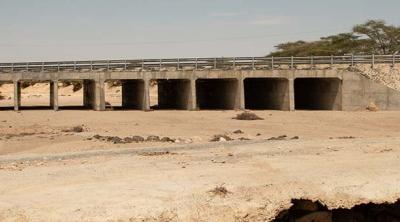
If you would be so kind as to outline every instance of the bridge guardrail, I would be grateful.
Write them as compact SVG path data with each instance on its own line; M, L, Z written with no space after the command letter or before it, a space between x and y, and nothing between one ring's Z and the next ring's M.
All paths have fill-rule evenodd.
M299 65L309 65L313 66L318 65L332 65L348 64L352 66L358 64L370 64L373 66L376 64L391 64L393 67L396 63L400 63L400 55L356 55L334 56L318 56L296 57L231 57L209 58L183 58L161 59L122 60L65 61L45 62L27 62L5 63L0 63L0 72L10 72L31 71L35 72L56 71L83 71L116 70L122 71L127 70L161 70L170 68L174 68L178 70L185 69L191 70L206 69L234 69L238 67L245 69L273 69L277 66L285 65L290 68L294 68Z

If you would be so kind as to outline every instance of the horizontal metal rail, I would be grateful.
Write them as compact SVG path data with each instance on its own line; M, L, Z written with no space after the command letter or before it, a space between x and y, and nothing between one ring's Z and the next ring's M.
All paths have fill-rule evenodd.
M347 64L351 66L358 64L370 64L373 66L376 64L389 64L393 66L397 63L400 63L400 55L346 55L344 56L319 56L297 57L233 57L211 58L184 58L162 59L121 60L104 60L82 61L35 62L0 63L0 72L19 72L23 71L42 72L79 71L135 71L148 70L161 71L170 69L181 70L196 70L217 69L221 70L236 69L273 69L277 67L286 66L290 68L295 68L300 65L309 65L313 67L317 65L327 65L331 66L336 65Z

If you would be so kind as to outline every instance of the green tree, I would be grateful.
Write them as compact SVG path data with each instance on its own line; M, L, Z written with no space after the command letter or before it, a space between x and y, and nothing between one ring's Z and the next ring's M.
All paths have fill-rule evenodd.
M379 54L387 54L398 53L400 50L400 28L394 26L388 25L383 21L370 20L365 23L360 25L356 25L351 33L342 33L335 35L320 38L320 40L308 42L304 41L289 42L280 44L275 46L277 50L268 56L308 56L313 55L317 56L328 55L363 54L370 54L374 53Z
M384 20L370 20L365 23L360 25L356 25L353 29L353 32L362 36L362 37L366 37L367 44L372 44L373 49L374 53L383 54L389 54L398 53L400 49L400 28L391 25L387 25Z

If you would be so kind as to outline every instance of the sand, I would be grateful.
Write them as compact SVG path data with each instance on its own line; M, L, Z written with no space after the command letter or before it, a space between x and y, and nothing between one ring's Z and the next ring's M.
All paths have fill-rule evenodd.
M400 198L400 112L374 112L298 111L292 112L270 111L259 111L253 112L265 120L241 121L232 118L241 111L112 111L98 112L87 110L63 110L56 112L49 110L25 110L20 112L0 111L0 221L270 221L281 211L290 207L292 198L318 200L330 209L342 207L348 208L361 203L392 203ZM152 135L172 138L173 142L146 142L121 144L95 139L96 135L124 137L141 136L145 138ZM44 104L48 101L47 84L27 88L23 92L26 104ZM60 89L61 104L80 104L82 91L72 92L72 86ZM110 103L120 103L119 88L107 88ZM226 142L209 142L217 134L228 136L235 140ZM216 195L211 192L216 186L228 189L226 195ZM0 90L4 94L12 91L12 87L3 85ZM82 126L83 132L73 131L72 127ZM269 140L283 135L287 136L280 140ZM156 98L154 88L151 97ZM24 92L34 92L35 96ZM243 133L233 133L239 129Z

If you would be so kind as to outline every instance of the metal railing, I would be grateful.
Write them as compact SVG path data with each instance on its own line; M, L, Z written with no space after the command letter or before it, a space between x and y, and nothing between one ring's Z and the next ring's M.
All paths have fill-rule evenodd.
M218 70L241 69L250 69L254 70L263 69L272 69L284 66L293 69L300 65L309 65L313 67L317 65L327 65L331 66L345 64L352 66L359 64L371 64L372 67L376 64L389 64L393 66L397 63L400 63L400 55L346 55L344 56L319 56L297 57L233 57L211 58L185 58L163 59L124 60L104 60L82 61L37 62L0 63L0 72L20 72L24 71L41 72L79 71L127 71L156 70L160 71L169 69L182 70L200 70L213 69Z

